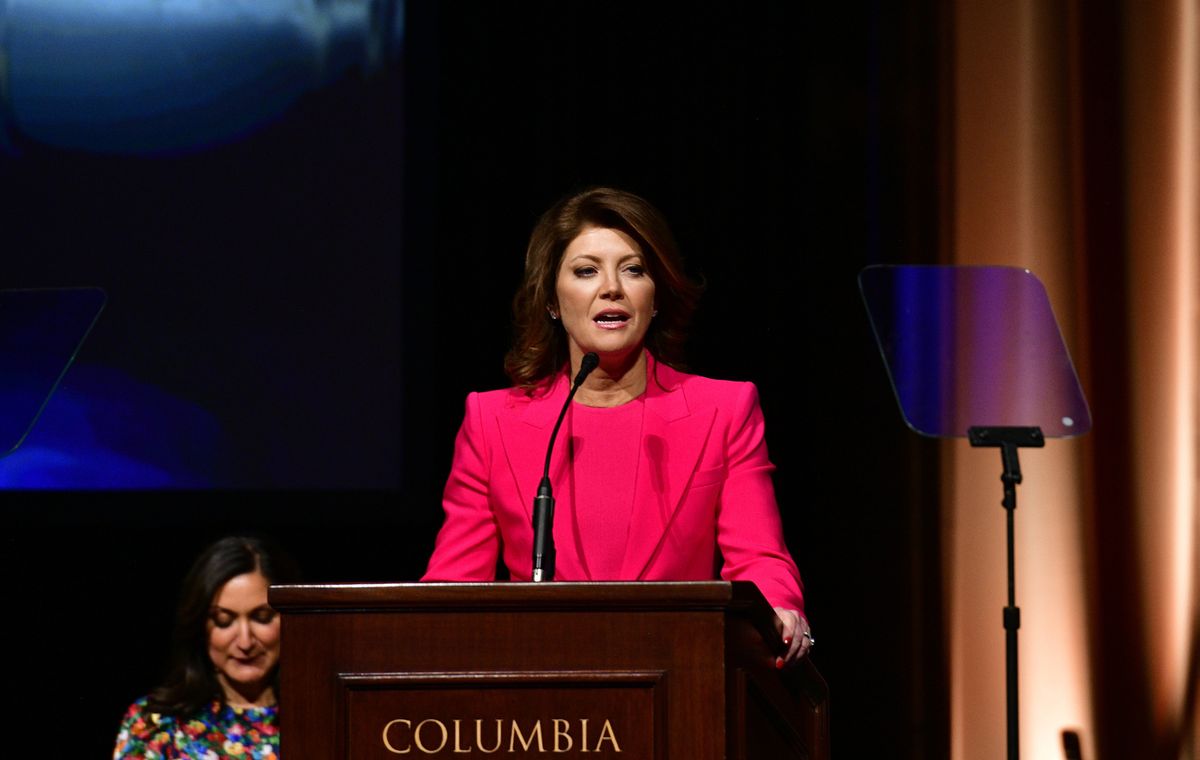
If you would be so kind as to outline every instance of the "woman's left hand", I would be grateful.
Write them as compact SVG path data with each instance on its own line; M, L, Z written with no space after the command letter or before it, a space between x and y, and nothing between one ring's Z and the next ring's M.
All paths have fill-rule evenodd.
M775 663L777 670L793 665L808 654L814 642L809 624L803 613L796 610L780 607L776 607L776 628L783 642L788 648L787 653L783 656L777 658Z

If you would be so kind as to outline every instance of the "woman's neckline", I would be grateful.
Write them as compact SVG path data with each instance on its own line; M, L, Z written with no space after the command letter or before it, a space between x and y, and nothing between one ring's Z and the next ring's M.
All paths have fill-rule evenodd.
M641 394L619 404L608 406L594 406L583 402L576 399L572 401L572 407L582 408L581 409L598 411L619 410L631 407L636 404L643 403L645 399L646 394L643 390Z
M648 352L642 347L630 363L620 371L611 375L606 373L622 366L618 363L610 366L601 360L600 366L593 371L576 393L575 403L591 408L618 408L644 395L648 386L651 362ZM568 385L577 372L577 362L573 361L568 365ZM589 403L584 399L590 397L602 403ZM624 398L617 403L604 403L613 399L619 399Z
M276 710L278 706L278 702L274 702L262 705L246 704L236 704L225 702L225 706L231 710L238 713L244 713L258 711L269 711Z

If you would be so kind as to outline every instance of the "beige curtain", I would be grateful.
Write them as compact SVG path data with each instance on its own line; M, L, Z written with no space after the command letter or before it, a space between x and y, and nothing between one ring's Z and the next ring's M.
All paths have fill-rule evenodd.
M1127 9L1129 68L1124 94L1129 107L1129 244L1133 338L1133 479L1138 517L1134 522L1144 588L1141 606L1132 611L1147 643L1144 662L1150 685L1150 718L1155 740L1166 748L1185 723L1186 698L1190 687L1194 699L1197 593L1197 430L1198 286L1200 242L1197 235L1200 177L1198 91L1197 8L1194 1L1139 5Z
M1044 281L1092 406L1094 431L1079 439L1049 441L1045 449L1023 451L1016 523L1017 604L1022 610L1020 641L1021 756L1027 758L1063 758L1061 731L1079 732L1085 758L1197 758L1197 651L1200 646L1200 523L1197 506L1200 356L1200 27L1196 0L1096 4L1075 0L1022 0L994 3L958 1L952 7L946 147L949 167L947 235L953 262L1026 266ZM1001 617L1006 595L1004 523L997 452L956 442L943 449L952 757L974 760L1005 757L1004 633Z

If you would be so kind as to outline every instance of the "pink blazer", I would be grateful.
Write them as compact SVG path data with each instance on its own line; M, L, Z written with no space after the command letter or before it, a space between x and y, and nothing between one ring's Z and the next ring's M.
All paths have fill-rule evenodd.
M565 434L557 436L551 468L557 503L554 528L557 580L712 580L718 575L725 580L753 580L771 604L803 611L802 586L798 570L784 543L765 442L763 418L754 384L715 380L679 372L649 360L641 456L623 565L618 578L590 578L572 522L574 511L565 501L573 489L561 486L571 475ZM529 580L532 560L532 502L542 473L549 436L570 389L566 375L561 373L541 394L530 397L518 388L468 395L465 417L456 439L452 469L444 493L445 518L423 581L494 581L499 551L514 580Z

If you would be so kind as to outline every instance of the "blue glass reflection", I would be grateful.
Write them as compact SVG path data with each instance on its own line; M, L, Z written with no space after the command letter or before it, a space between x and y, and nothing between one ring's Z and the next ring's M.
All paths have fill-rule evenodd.
M97 288L0 290L0 457L20 444L94 325L106 301L105 291Z
M221 430L213 417L200 407L169 395L151 385L141 383L116 370L97 366L73 365L20 447L0 460L0 489L176 489L207 488L221 485L225 473Z

